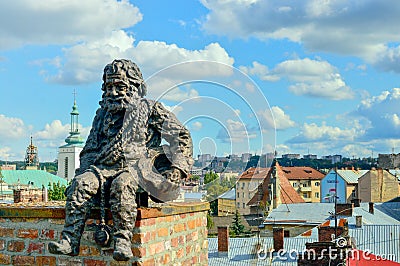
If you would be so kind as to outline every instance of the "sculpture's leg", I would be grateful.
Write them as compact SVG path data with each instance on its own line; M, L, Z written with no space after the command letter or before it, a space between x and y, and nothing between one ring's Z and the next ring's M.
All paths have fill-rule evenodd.
M67 200L65 209L66 215L64 228L62 232L62 239L58 242L53 242L49 243L49 251L54 254L62 254L76 256L79 254L80 239L84 230L86 220L89 214L91 207L91 199L97 192L99 188L99 182L97 177L91 172L86 172L81 175L75 177L72 181L71 185L68 187L66 192Z
M120 261L126 261L133 257L131 247L132 233L135 226L137 207L135 200L135 194L138 188L137 176L134 176L130 173L124 172L114 179L111 185L110 194L110 205L113 218L114 230L113 238L114 240L114 248L113 259Z

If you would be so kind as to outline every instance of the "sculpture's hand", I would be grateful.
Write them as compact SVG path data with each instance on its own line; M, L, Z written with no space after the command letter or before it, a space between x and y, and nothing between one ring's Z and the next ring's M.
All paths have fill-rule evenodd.
M164 171L162 174L165 178L172 182L176 183L180 183L179 182L182 176L182 171L174 167L173 166L171 170Z

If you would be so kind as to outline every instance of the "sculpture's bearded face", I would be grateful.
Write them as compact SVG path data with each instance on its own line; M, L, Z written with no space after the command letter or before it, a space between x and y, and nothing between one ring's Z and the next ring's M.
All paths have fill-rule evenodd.
M116 111L120 110L125 109L131 104L134 99L138 97L137 93L132 93L129 88L125 83L117 82L111 82L103 85L104 89L103 98L103 102L104 100L106 105L105 107L110 111Z
M104 70L102 90L103 90L103 99L101 103L102 107L111 112L115 112L126 109L130 106L134 106L138 99L144 96L146 92L146 87L139 69L137 67L133 62L126 60L114 60L112 63L107 65Z

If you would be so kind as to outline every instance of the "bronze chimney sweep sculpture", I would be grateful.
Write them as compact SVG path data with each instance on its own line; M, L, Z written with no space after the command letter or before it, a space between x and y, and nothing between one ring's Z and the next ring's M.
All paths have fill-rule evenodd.
M176 119L175 115L167 110L158 102L144 98L147 91L142 75L137 65L129 60L119 59L105 66L102 87L103 92L100 107L96 113L90 134L80 155L80 168L76 170L76 174L66 192L67 197L65 222L61 241L48 243L50 253L75 256L79 254L80 239L85 227L85 222L92 207L101 204L103 225L104 227L104 206L109 207L112 212L114 249L113 258L119 261L126 261L133 257L131 249L131 241L137 213L135 200L139 189L144 189L156 201L169 201L177 198L179 194L179 184L180 180L187 177L189 170L193 163L192 154L192 141L189 131ZM98 242L107 243L107 230L103 234L100 229ZM163 138L169 145L160 145Z

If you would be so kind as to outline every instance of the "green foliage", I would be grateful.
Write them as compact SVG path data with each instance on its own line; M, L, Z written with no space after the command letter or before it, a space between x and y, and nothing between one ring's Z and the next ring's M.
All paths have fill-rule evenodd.
M53 200L66 200L65 192L66 188L66 186L64 185L60 185L60 183L58 182L56 183L49 183L48 188L48 198L50 201Z
M234 187L235 183L235 179L234 178L227 180L226 179L220 180L219 179L217 175L214 172L214 174L218 179L212 179L216 181L210 182L205 185L205 188L207 192L206 200L210 202L210 206L211 214L213 215L217 215L218 213L218 202L217 198L221 195L229 190Z
M235 237L239 236L243 236L244 234L249 233L245 230L245 226L242 223L240 215L238 211L237 209L233 218L232 226L230 228L230 236Z
M214 225L214 223L212 217L210 213L210 211L208 211L207 214L207 228L210 230Z
M207 173L206 173L204 177L204 184L207 184L217 179L218 178L220 177L215 173L211 171Z
M197 175L193 175L191 176L190 176L189 180L192 181L197 181L201 178Z

